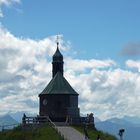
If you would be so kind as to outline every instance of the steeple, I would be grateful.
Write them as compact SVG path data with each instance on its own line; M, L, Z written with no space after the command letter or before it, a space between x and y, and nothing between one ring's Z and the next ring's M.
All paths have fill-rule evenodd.
M57 47L56 51L53 56L52 69L52 77L54 77L58 71L63 75L63 62L64 64L63 59L63 55L61 54L59 50L59 46L58 37L57 38Z

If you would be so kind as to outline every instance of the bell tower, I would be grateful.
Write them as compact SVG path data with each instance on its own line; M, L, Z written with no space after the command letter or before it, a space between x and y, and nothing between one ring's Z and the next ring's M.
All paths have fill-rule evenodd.
M78 107L78 96L79 94L73 89L69 83L65 78L63 75L63 64L64 64L63 60L63 56L60 52L59 50L59 46L58 37L57 39L57 48L52 58L52 78L51 80L41 93L39 94L39 98L40 102L39 111L40 116L49 116L49 117L52 121L65 122L67 117L71 118L71 119L74 124L74 122L76 123L80 121L80 111Z
M60 53L59 48L59 43L57 40L57 48L55 54L53 56L52 69L52 77L54 77L58 71L63 75L63 63L64 65L63 59L63 55Z

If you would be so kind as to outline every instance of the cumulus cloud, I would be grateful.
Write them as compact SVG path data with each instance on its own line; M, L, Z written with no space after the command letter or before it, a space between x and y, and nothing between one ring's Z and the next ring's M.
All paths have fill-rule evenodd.
M131 43L127 43L123 48L121 51L121 55L129 57L133 57L138 56L140 55L140 43L135 43L129 42Z
M140 61L139 60L135 61L137 60L127 60L126 62L126 66L130 67L128 68L133 68L139 71L140 73Z
M73 69L71 70L76 71L81 72L79 71L86 72L88 70L90 70L98 68L100 69L105 68L109 68L113 66L116 66L116 64L113 60L107 59L109 60L98 60L94 59L86 60L77 59L67 58L66 61L66 67L68 70Z
M0 11L0 17L3 17L3 14L1 8Z
M9 5L16 2L17 3L21 2L19 1L21 0L0 0L0 5L2 5L3 4L8 6Z
M140 78L139 73L135 73L117 68L116 69L110 70L104 70L94 69L89 73L85 74L81 74L77 76L75 75L72 76L73 73L68 73L67 78L73 85L80 95L80 105L81 111L85 112L83 113L88 113L92 111L94 112L96 116L100 117L102 119L106 119L112 117L120 117L126 115L140 115L139 112L140 112L139 103L140 100L139 95L140 88L139 83Z
M116 62L110 59L105 60L101 60L91 59L87 60L75 59L71 56L67 57L66 55L69 47L61 35L60 40L60 49L63 50L65 66L65 77L79 94L79 104L81 112L84 113L94 112L95 116L97 116L102 119L113 117L119 117L132 114L130 115L140 116L140 98L139 94L140 90L140 76L138 71L131 71L131 68L136 67L139 69L140 63L137 61L130 60L126 61L126 65L128 66L129 70L123 70L118 67ZM51 58L56 49L56 36L52 36L39 40L35 40L28 38L17 37L12 34L4 28L0 28L0 114L10 112L23 111L35 113L38 113L39 100L38 95L45 87L51 79Z
M26 107L28 111L34 111L38 112L37 103L38 105L38 95L41 91L45 87L47 82L51 79L51 67L50 56L52 56L56 48L56 42L55 44L56 36L52 36L41 40L34 40L27 38L20 38L16 37L4 28L0 28L0 99L1 97L0 103L1 107L0 108L1 112L10 110L11 111L21 110L21 111L25 110ZM61 40L61 36L60 36L60 48L64 49L64 47L61 47L61 44L63 44L63 40ZM14 106L11 109L10 106Z
M20 0L0 0L0 17L3 17L2 8L1 10L2 6L8 6L8 7L14 4L15 3L20 3Z

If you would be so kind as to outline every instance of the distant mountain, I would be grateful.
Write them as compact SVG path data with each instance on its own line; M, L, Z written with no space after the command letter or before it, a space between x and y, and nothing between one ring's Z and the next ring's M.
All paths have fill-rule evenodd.
M18 122L21 123L22 122L22 118L24 113L27 115L25 116L37 116L37 114L31 114L27 112L21 112L23 111L19 112L11 113L8 114Z
M0 131L1 131L3 126L5 126L5 129L9 129L15 127L10 125L17 124L17 125L22 122L22 118L24 113L28 116L35 116L38 114L30 114L26 112L17 112L15 113L9 113L5 115L1 116L0 117Z
M8 114L18 122L21 123L22 121L22 119L24 112L18 112L14 113L10 113Z
M124 119L118 118L113 118L109 119L106 121L111 122L122 126L129 127L135 126L133 123Z
M98 118L96 117L95 116L94 121L95 123L100 122L102 121Z
M136 126L140 126L140 118L135 116L124 116L122 119L132 123L136 125Z
M3 115L5 116L0 116L0 125L4 125L15 124L18 122L9 115Z
M14 126L10 126L14 124L14 125L19 123L9 115L8 114L6 115L0 116L0 129L1 131L3 127L6 129L11 128Z
M120 125L107 121L102 121L104 122L98 122L95 124L96 128L105 132L107 132L116 136L117 136L118 132L119 129L122 128Z
M135 126L137 125L131 122L133 121L128 120L130 121L123 119L125 118L120 119L116 118L111 118L113 119L109 119L105 121L99 122L98 122L95 124L97 129L107 132L116 136L119 137L118 134L119 130L123 128L124 130L125 128L124 136L124 140L136 140L140 138L140 127L139 125Z

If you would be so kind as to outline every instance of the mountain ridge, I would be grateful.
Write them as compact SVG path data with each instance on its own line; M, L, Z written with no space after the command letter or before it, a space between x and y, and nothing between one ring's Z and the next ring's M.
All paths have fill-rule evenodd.
M135 140L139 138L140 136L140 125L135 123L133 123L135 122L127 119L126 121L125 118L112 118L104 121L96 122L95 124L96 128L103 131L114 135L119 138L118 134L120 129L125 129L124 135L124 139L129 140ZM140 119L139 117L138 120Z

